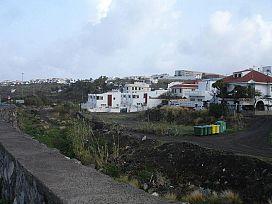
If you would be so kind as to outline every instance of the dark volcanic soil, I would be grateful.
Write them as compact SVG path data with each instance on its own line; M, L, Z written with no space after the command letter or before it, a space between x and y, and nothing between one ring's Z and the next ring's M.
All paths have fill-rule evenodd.
M146 134L134 132L127 132L130 136L138 138L142 138L143 136L147 136L147 138L158 140L165 142L173 142L177 143L186 142L191 142L202 146L236 153L263 157L272 158L272 145L268 143L268 139L269 135L272 130L272 117L257 117L252 119L248 128L244 131L228 135L216 135L199 137L199 136L178 137L168 136L159 136L150 134Z
M154 169L157 171L161 172L169 178L171 185L179 191L184 193L184 187L189 183L195 186L220 192L221 191L230 189L233 191L238 193L245 203L266 203L268 199L272 197L272 165L255 158L244 156L239 156L229 153L205 148L189 143L167 143L157 146L155 142L150 140L141 141L142 145L135 145L133 151L129 151L123 156L122 160L125 161L122 167L125 172L130 172L131 174L135 174L143 169Z

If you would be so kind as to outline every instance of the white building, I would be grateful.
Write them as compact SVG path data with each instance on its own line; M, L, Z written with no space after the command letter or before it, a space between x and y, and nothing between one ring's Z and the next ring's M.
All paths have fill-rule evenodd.
M160 105L162 100L158 97L167 92L167 90L156 90L152 91L147 84L141 83L136 83L134 84L129 84L125 85L123 92L117 91L111 91L106 93L100 94L88 94L88 101L84 104L82 104L82 108L84 108L92 112L134 112L143 111Z
M173 76L178 77L184 80L188 80L201 79L203 74L203 72L192 71L188 70L176 70L175 73L175 75Z
M193 82L195 83L189 84L182 83L171 85L170 90L172 95L177 97L180 99L176 99L170 100L169 105L172 106L179 106L197 109L202 109L208 106L208 105L213 98L216 91L212 86L218 79L204 79L206 80L198 81Z
M126 93L130 93L145 92L150 92L151 90L150 86L148 84L140 82L136 82L133 84L126 84L124 87L124 88L123 92Z
M260 92L260 96L256 96L250 99L251 98L245 99L239 99L238 101L234 101L234 99L226 99L228 104L230 105L234 105L244 108L242 107L248 106L252 106L259 110L271 109L272 101L271 94L272 96L272 77L268 74L262 73L265 70L259 70L262 71L262 72L256 71L252 69L246 69L246 70L235 72L231 75L223 79L223 81L227 84L227 88L228 92L232 91L237 86L251 87L256 91Z

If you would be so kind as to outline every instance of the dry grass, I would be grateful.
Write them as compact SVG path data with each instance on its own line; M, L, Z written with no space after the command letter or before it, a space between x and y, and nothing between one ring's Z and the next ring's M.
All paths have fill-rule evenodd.
M191 204L204 204L202 203L217 204L227 203L230 204L242 204L242 202L238 194L233 192L229 190L223 191L223 192L219 194L215 192L210 193L206 194L198 190L196 190L189 194L190 195L185 196L183 200Z
M222 199L230 202L230 203L237 204L241 204L242 202L238 194L233 192L234 191L227 190L225 192L224 190L221 194L221 197Z
M164 198L171 201L176 201L177 199L177 195L174 193L168 193L164 195Z
M136 188L140 188L140 184L138 180L136 179L128 179L130 178L126 175L123 175L118 178L115 179L119 182L120 182L129 184Z
M188 195L186 196L186 200L190 203L194 204L195 203L201 203L205 202L206 199L203 193L197 190L195 191L194 191Z

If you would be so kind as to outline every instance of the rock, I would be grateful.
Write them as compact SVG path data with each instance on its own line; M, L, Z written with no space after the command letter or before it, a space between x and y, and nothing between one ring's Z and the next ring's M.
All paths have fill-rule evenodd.
M153 192L152 195L158 197L160 195L156 192Z
M146 190L148 189L148 185L145 183L144 182L143 189Z

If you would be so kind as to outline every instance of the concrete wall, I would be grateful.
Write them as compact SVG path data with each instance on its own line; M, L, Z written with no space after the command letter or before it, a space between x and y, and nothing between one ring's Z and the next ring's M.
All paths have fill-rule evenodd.
M69 159L58 152L58 150L48 148L44 145L33 139L28 135L20 133L9 124L0 120L0 191L1 197L6 199L15 204L30 204L53 203L89 203L99 204L102 203L129 203L134 204L139 203L165 203L139 189L134 188L130 185L118 183L111 178L99 172L93 168L81 165L77 160Z

